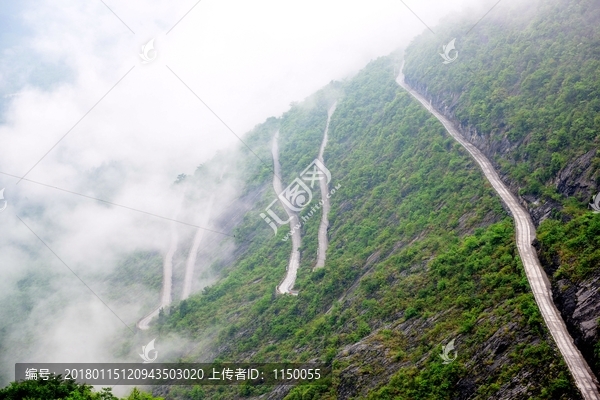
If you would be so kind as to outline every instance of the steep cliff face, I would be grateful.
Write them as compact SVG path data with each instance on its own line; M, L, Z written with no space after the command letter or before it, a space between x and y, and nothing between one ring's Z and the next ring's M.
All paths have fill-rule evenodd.
M552 260L544 252L544 248L536 241L535 245L543 265L551 281L554 301L578 347L596 375L600 376L599 348L600 334L598 327L600 319L600 269L591 273L585 280L557 279L553 277L561 263L555 256ZM586 201L597 187L597 168L594 164L597 150L593 149L567 163L548 184L554 187L556 192L565 198L575 198ZM497 133L493 135L483 135L472 125L458 121L453 111L457 102L448 102L448 96L440 96L430 97L432 105L453 121L467 139L478 147L495 165L498 171L503 171L499 161L511 157L511 152L524 142L512 143L508 140L506 133ZM522 193L522 187L506 173L500 176L529 212L537 228L544 220L553 217L565 222L571 219L569 215L561 212L564 207L563 203L547 196ZM424 85L414 82L421 94L427 95Z
M455 64L443 65L436 57L440 44L425 36L419 38L406 50L406 81L430 100L433 106L454 122L455 126L494 163L503 180L529 212L542 238L536 245L539 256L551 280L554 300L578 346L597 376L600 371L600 338L597 327L600 316L600 269L596 250L600 245L596 239L600 234L595 227L598 216L593 216L588 204L599 189L600 97L600 65L596 55L600 46L600 34L595 28L600 20L600 4L590 0L563 1L551 0L522 11L518 24L510 21L510 7L496 11L495 16L481 22L470 35L461 35L454 26L441 26L436 30L457 37L460 54ZM518 6L511 11L520 12Z
M584 355L596 375L600 375L600 369L595 356L596 346L599 338L598 331L598 318L600 315L600 277L595 276L576 284L566 279L562 279L555 282L555 302L562 312L563 316L569 327L575 339L576 343Z
M577 399L579 394L540 316L515 249L513 225L475 164L430 114L394 83L393 72L399 61L393 56L376 60L346 84L331 123L331 140L324 158L334 178L343 185L332 201L327 264L315 272L318 219L311 219L302 228L303 246L297 282L300 296L275 296L275 287L284 274L290 252L284 226L274 236L263 221L250 214L236 231L254 240L222 281L188 300L185 307L174 308L160 329L197 336L216 326L224 328L212 345L219 360L298 361L318 360L333 364L332 384L318 388L280 386L267 393L256 387L262 398L378 399L395 398L476 399ZM406 50L406 74L407 82L427 97L492 161L506 183L527 208L543 236L537 248L553 282L555 300L577 343L593 367L598 333L592 322L599 316L594 268L600 256L592 252L596 231L600 241L600 215L585 220L586 241L575 240L579 225L566 232L562 227L580 223L596 181L600 160L596 153L600 120L593 115L600 103L594 101L595 92L585 92L600 65L591 60L577 60L591 44L564 26L590 26L592 0L581 0L566 8L561 0L552 0L552 6L519 26L526 33L511 32L511 22L483 21L464 43L471 46L451 68L438 69L423 78L423 63L431 61L440 66L437 44L416 42ZM306 135L321 134L326 115L326 108L301 108L289 112L276 122L288 140L284 178L292 179L313 157L318 148ZM257 167L248 184L253 187L268 185L273 176L267 169ZM440 357L442 347L454 339L457 359L445 365ZM577 36L554 42L561 57L550 58L544 51L560 33ZM568 55L572 40L584 41L577 54ZM488 60L495 49L503 49L505 59ZM272 201L270 192L260 203L256 215ZM560 247L562 240L575 243L567 255ZM584 64L585 75L576 79L572 75ZM558 224L558 234L548 235L548 228ZM264 129L264 145L273 129ZM581 261L570 266L568 254Z
M546 399L577 398L577 390L542 321L517 256L512 223L475 163L445 134L442 126L394 81L393 72L398 60L392 55L375 60L344 86L344 93L331 119L330 136L324 160L335 182L342 185L331 201L328 256L324 268L312 271L317 253L319 218L310 218L302 228L303 246L297 280L298 296L276 295L275 290L290 257L289 241L282 240L289 230L283 227L275 234L258 216L272 200L274 194L266 192L256 209L242 223L235 236L254 238L221 281L174 307L157 330L189 335L197 342L211 330L220 332L210 345L219 361L302 362L316 360L332 364L333 378L326 385L267 388L243 388L244 393L276 399L399 398L542 398ZM301 108L284 115L279 123L280 132L289 136L288 143L305 144L300 153L296 144L288 146L287 171L302 170L319 147L304 139L310 121L326 121L326 108ZM272 173L257 165L247 186L256 188L271 184ZM242 398L238 389L205 388L209 398ZM441 348L454 339L457 359L446 365L440 357ZM207 354L192 352L186 358L196 361ZM265 135L261 143L268 143L271 138Z
M456 355L466 372L465 376L456 382L451 399L463 400L470 399L509 399L532 398L540 395L542 390L531 386L530 382L542 378L548 371L541 371L536 364L525 365L511 380L500 385L488 384L496 381L499 375L508 372L506 366L514 361L515 353L527 348L545 351L543 343L537 337L522 330L519 322L508 322L494 332L488 339L474 347L464 354L464 347L468 345L466 338L459 337L455 339L455 344L461 353ZM368 398L369 394L388 382L390 377L402 370L409 375L415 376L423 361L429 357L439 357L442 353L441 348L437 346L415 363L405 359L400 348L419 348L419 337L415 333L429 328L436 322L438 315L425 320L417 319L395 324L379 330L357 343L345 347L336 362L349 365L340 373L336 399ZM578 394L573 392L566 396L556 393L557 398L578 399ZM397 343L397 348L389 348L390 339ZM451 375L452 361L448 368ZM485 323L482 319L477 323Z
M508 139L507 129L495 131L494 134L480 132L477 127L471 124L466 120L459 120L454 113L460 102L459 96L451 92L442 92L434 95L428 92L425 84L417 80L407 78L407 82L420 93L428 98L433 106L453 122L463 135L480 150L492 161L503 180L529 212L536 227L549 217L559 216L563 206L562 202L546 195L527 192L523 186L506 171L502 162L510 160L514 164L514 152L518 147L526 145L531 138L527 135L522 141L512 142ZM597 163L598 150L594 148L581 155L570 160L552 178L547 181L547 185L552 187L555 193L565 199L573 197L583 202L588 201L596 192L600 176Z
M557 307L561 312L562 317L566 324L572 337L595 374L600 376L600 364L598 354L598 343L600 339L600 333L598 328L600 315L600 273L595 272L582 279L576 279L565 277L552 279L553 298ZM537 250L541 261L550 277L554 276L560 267L560 260L558 256L537 240L534 244Z
M598 187L597 182L598 178L597 167L594 163L597 153L597 149L593 149L582 155L572 160L561 170L558 173L551 183L556 186L557 192L567 197L576 197L584 201L588 200L591 194L594 194Z

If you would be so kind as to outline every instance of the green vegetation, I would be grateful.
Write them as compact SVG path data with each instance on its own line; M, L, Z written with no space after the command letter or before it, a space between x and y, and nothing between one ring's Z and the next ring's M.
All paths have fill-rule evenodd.
M543 222L538 232L538 237L541 247L541 255L545 264L559 266L553 276L558 279L567 278L573 281L578 281L596 271L600 262L600 215L587 212L581 214L567 222L550 219Z
M538 234L540 258L552 281L554 293L559 304L575 304L577 315L586 315L587 321L573 318L574 308L561 310L580 349L594 370L600 372L599 334L591 332L583 333L583 322L592 323L598 312L572 298L562 298L562 293L568 286L576 290L596 281L600 273L598 266L600 257L598 216L591 213L589 205L591 198L600 188L600 154L597 150L600 142L600 60L600 32L597 28L600 14L597 2L590 0L551 0L532 2L527 5L502 3L468 34L475 21L468 20L436 27L437 36L426 33L417 38L407 49L405 73L408 82L429 98L462 126L497 165L501 173L528 206L538 221L547 217L540 225ZM439 54L443 39L455 37L459 56L453 64L443 65Z
M11 353L14 349L14 335L11 335L15 328L21 326L31 314L40 301L50 298L56 289L53 284L53 280L61 276L56 271L44 267L43 263L36 263L30 267L25 276L17 282L16 290L7 292L0 293L0 303L3 305L0 308L0 340L0 356ZM19 338L21 345L26 347L35 340L33 332L20 332ZM53 311L60 310L62 303L55 301L50 302L46 301L46 311ZM6 372L0 372L0 386L8 383L10 378Z
M519 343L506 352L510 361L502 366L497 376L480 383L477 392L478 398L488 398L521 370L540 368L546 363L555 364L547 371L552 375L541 390L528 393L538 398L560 398L564 395L570 398L577 395L569 381L570 377L562 362L556 362L556 354L550 341L535 343L532 338L539 335L545 337L544 325L523 273L521 264L515 256L512 224L508 219L485 230L479 228L476 233L450 248L431 262L429 270L417 279L406 280L383 298L375 297L380 303L387 303L396 297L407 297L406 302L415 306L415 314L410 316L405 313L406 319L419 315L428 316L439 315L446 311L442 318L436 319L436 325L421 336L420 341L430 343L443 340L440 336L448 332L458 333L462 341L459 346L458 364L442 365L437 352L428 355L427 367L401 369L386 386L369 395L374 399L411 398L424 398L449 399L458 396L456 385L457 381L470 375L459 361L466 359L476 360L483 365L492 364L493 354L481 354L480 345L495 334L499 343L492 344L501 347L510 342Z
M257 215L275 196L270 189L272 174L266 174L256 159L247 154L248 188L265 188L258 206L248 214L235 234L239 241L247 234L252 239L233 265L224 270L221 281L173 307L157 330L164 332L173 331L199 340L207 332L220 331L210 348L218 348L218 361L301 362L316 360L334 364L334 376L331 385L295 387L287 398L335 398L350 385L356 396L376 398L451 398L466 390L481 400L509 385L522 385L531 398L577 398L577 392L542 322L515 251L512 226L495 195L465 151L445 134L444 128L394 82L395 57L385 57L371 63L353 79L343 84L344 94L331 121L330 138L324 161L332 172L332 185L342 185L332 198L329 234L331 238L326 267L314 272L317 217L304 224L302 261L296 284L300 296L277 296L274 289L284 275L291 244L281 240L290 229L282 226L276 236ZM329 101L296 105L278 121L268 120L272 134L280 128L283 159L294 154L290 149L306 144L308 157L286 158L285 179L291 179L315 157L320 141L316 131L324 128ZM270 388L203 387L207 398L221 399L258 394ZM449 365L442 365L440 345L457 337L458 361ZM249 137L257 147L266 153L271 138L260 125ZM360 342L370 347L381 346L384 355L349 354L347 349ZM186 398L185 387L171 392L166 398ZM361 369L361 375L346 379L353 367ZM457 384L463 380L473 380L473 390ZM310 134L306 142L302 141L305 128ZM480 364L491 366L482 375ZM192 353L185 360L193 361L197 355Z
M8 386L0 390L0 400L47 400L51 399L62 400L120 400L113 395L111 388L104 388L99 392L92 391L92 386L78 383L72 379L65 379L60 376L52 376L47 380L42 379L13 382ZM134 388L131 394L121 400L163 400L162 398L153 396Z
M559 171L576 158L597 147L600 139L600 65L599 56L600 32L597 28L600 12L594 0L579 0L573 1L554 0L532 3L528 6L504 4L467 34L475 21L465 20L460 23L444 24L437 28L438 35L423 34L407 48L405 74L411 85L427 90L427 95L452 107L451 112L462 125L474 127L492 146L498 146L496 161L504 172L521 187L523 194L560 199L554 181ZM443 65L439 56L443 38L455 38L460 55L453 64ZM598 177L600 155L596 155L588 178ZM588 201L588 196L582 194L580 200Z
M333 365L333 378L317 385L297 385L287 392L287 400L351 398L386 399L482 399L518 396L534 399L579 399L579 394L540 316L515 248L513 223L478 167L435 118L394 83L394 72L400 61L397 54L375 60L348 82L334 82L281 116L259 125L244 139L253 151L242 147L231 162L242 178L242 203L254 205L235 229L236 250L212 264L222 277L213 285L170 308L149 334L179 335L206 345L183 356L180 361L324 362ZM407 48L405 73L410 84L442 103L453 105L449 112L464 126L476 127L504 174L521 189L523 197L555 201L563 209L540 226L539 239L542 258L548 264L559 264L555 276L579 280L591 275L600 259L600 217L585 210L587 195L581 190L571 199L555 185L559 172L582 155L595 149L600 139L600 76L598 72L598 13L591 0L563 1L555 0L519 8L504 8L505 14L483 20L471 34L463 36L475 21L439 26L437 38L425 33ZM284 276L291 248L288 226L280 226L276 235L259 216L277 195L272 191L271 140L279 129L283 184L288 184L316 157L327 118L327 110L336 98L339 104L331 122L325 162L332 173L331 187L341 185L331 200L328 255L325 267L314 272L320 212L302 226L301 265L296 283L298 297L276 295L275 288ZM267 394L273 387L242 385L238 386L172 387L165 399L227 399ZM457 37L461 57L450 66L440 63L438 37ZM157 259L136 254L123 268L149 267L143 284L156 289ZM183 185L202 185L197 177L215 169L221 154L190 176L177 179ZM457 359L446 365L440 357L441 346L455 339ZM592 154L591 168L585 171L583 179L596 179L600 158ZM321 198L315 189L313 205ZM273 210L283 216L278 205Z
M114 271L108 278L108 282L111 287L121 289L130 286L135 283L141 284L150 290L156 292L160 291L162 284L162 257L159 253L138 252L129 256L120 263Z

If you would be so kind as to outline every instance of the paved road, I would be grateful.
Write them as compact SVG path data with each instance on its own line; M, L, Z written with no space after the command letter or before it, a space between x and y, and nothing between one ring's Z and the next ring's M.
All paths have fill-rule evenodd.
M206 229L198 228L194 237L193 243L188 255L188 257L186 261L185 274L181 299L184 300L188 298L191 292L192 288L193 275L199 247L206 232ZM203 227L208 227L208 223L210 218L213 204L216 196L213 194L210 199L207 209L204 212L204 218L199 225Z
M301 235L300 230L293 227L299 224L299 219L297 215L282 203L281 204L290 220L290 228L293 232L291 236L292 242L292 249L287 269L286 275L283 280L277 288L277 292L281 294L289 294L296 295L299 293L293 290L300 262L300 254L299 249L301 245ZM283 192L281 178L281 168L279 160L279 151L278 142L279 132L277 132L273 140L272 149L272 154L274 167L273 186L276 194L278 195Z
M324 267L328 245L327 230L329 225L328 218L328 214L330 210L330 203L328 195L329 191L327 180L324 177L319 181L320 185L321 197L323 202L322 209L322 216L318 233L318 245L317 262L314 268L319 268ZM335 111L338 102L335 102L328 111L328 118L321 145L318 156L318 160L325 165L323 158L323 154L328 140L328 131L331 117Z
M433 108L428 101L405 83L402 71L403 65L396 82L414 97L444 125L449 134L461 144L471 155L479 165L487 178L501 198L508 207L515 221L516 229L516 241L518 249L526 274L537 304L547 326L559 349L584 399L590 399L599 400L598 382L578 349L575 345L558 311L553 302L550 283L537 257L537 253L531 243L535 238L535 228L528 213L504 184L489 161L482 152L464 138L454 127L451 122Z
M171 293L172 287L173 257L177 249L178 243L178 236L176 228L176 223L172 221L171 228L171 240L170 247L165 257L163 264L163 284L161 292L161 301L159 306L145 317L140 320L137 324L138 329L145 330L149 328L150 321L158 315L161 308L164 308L170 305L172 298Z

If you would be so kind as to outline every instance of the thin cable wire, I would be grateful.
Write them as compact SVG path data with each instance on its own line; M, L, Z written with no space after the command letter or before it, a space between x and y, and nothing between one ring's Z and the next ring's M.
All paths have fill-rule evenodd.
M136 333L117 315L115 311L110 308L107 303L102 300L99 295L94 292L92 288L88 285L58 256L56 252L54 252L42 238L38 235L17 215L16 216L31 233L53 254L70 272L96 297L104 304L106 308L112 312L115 316L117 318L134 334Z
M21 178L17 183L18 184L54 149L83 119L112 91L135 67L134 65L98 100L70 129L40 158Z

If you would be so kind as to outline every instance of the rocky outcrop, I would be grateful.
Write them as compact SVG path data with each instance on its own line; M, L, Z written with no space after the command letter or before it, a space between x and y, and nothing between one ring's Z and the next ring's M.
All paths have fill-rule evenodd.
M597 153L597 149L592 149L583 155L575 159L564 167L558 174L553 182L560 193L570 197L576 196L581 200L585 200L589 199L590 195L598 189L593 175L596 169L593 165L593 160Z
M491 135L482 134L473 126L456 118L455 111L459 101L459 96L452 93L443 93L431 95L424 84L406 78L407 83L425 97L431 101L432 106L453 122L463 136L483 152L492 163L504 182L518 198L520 202L529 212L536 227L544 220L558 213L563 208L559 202L539 196L525 195L520 194L520 186L504 173L497 162L498 159L511 160L510 153L519 146L528 141L528 136L516 143L510 143L505 131L501 130ZM598 189L596 167L593 162L598 149L593 149L574 159L561 169L549 184L555 185L557 192L567 197L575 197L582 201L587 201Z
M559 260L550 260L544 254L537 241L534 243L542 264L552 283L553 300L559 310L576 345L596 375L600 376L600 365L596 364L595 347L600 337L598 333L598 321L600 321L600 272L592 277L580 282L572 282L566 279L556 280L551 278L559 266ZM476 128L456 118L455 111L458 104L458 96L447 93L431 96L424 85L417 82L408 83L424 96L431 100L431 105L453 122L462 135L486 155L500 174L501 178L530 214L536 227L547 218L559 218L567 223L568 216L560 212L563 207L561 203L555 200L529 194L521 194L519 185L502 172L496 160L502 159L511 160L510 153L518 146L527 141L528 137L517 143L511 144L504 132L497 132L492 135L481 134ZM598 149L593 149L569 161L555 176L549 184L554 185L559 193L567 197L574 197L581 201L588 201L598 189L597 167L594 163Z
M598 332L598 323L600 312L600 277L597 276L575 284L566 280L560 280L556 282L555 300L557 305L563 312L563 317L569 326L573 331L572 335L575 337L576 343L583 353L588 355L588 361L597 375L600 372L597 365L593 365L592 359L595 345L598 341L599 337Z
M572 282L566 279L556 280L551 278L560 265L557 260L544 260L543 255L540 260L552 283L553 300L560 312L574 341L596 376L600 376L600 366L594 353L596 345L600 339L598 324L600 320L600 272L581 282ZM594 160L597 153L597 149L593 149L574 159L561 169L551 183L556 187L558 192L566 197L574 197L581 201L589 201L590 197L598 190L596 182ZM569 218L565 213L561 213L563 206L557 201L529 195L523 195L518 198L526 208L537 228L541 222L550 217L560 219L566 223ZM505 137L495 141L480 134L474 128L469 126L459 125L464 135L490 157L494 158L506 156L511 150ZM512 192L518 196L519 188L514 182L510 182L505 175L501 177L507 182ZM540 256L541 250L534 242ZM445 111L450 115L450 110Z
M600 276L595 276L581 282L575 283L567 279L560 279L552 283L554 301L562 316L572 337L574 338L575 343L589 364L596 376L600 376L600 365L597 364L597 357L595 357L595 348L600 339L600 333L598 327L600 319Z
M423 345L423 333L432 327L441 314L427 319L416 318L397 323L393 323L378 330L356 343L347 346L336 356L336 362L347 366L340 372L336 396L341 400L345 399L364 398L366 394L389 382L391 376L401 369L421 368L426 361L432 357L436 358L441 350L441 345L434 346L416 362L406 358L402 350L413 349ZM455 345L458 356L455 362L460 363L468 372L465 378L458 381L454 387L452 399L522 399L534 397L541 388L536 387L537 376L547 374L551 367L537 368L532 365L524 368L508 383L489 394L478 394L477 389L489 382L493 382L497 376L503 373L505 365L511 365L511 354L516 351L517 345L535 345L540 343L539 337L530 333L515 321L502 325L482 344L474 347L464 343L461 335L456 336ZM488 322L481 318L476 324ZM492 315L488 315L487 319L497 319ZM390 343L394 344L398 347L390 347Z
M406 82L413 88L423 96L430 100L433 107L447 118L451 120L459 130L461 134L485 154L488 159L493 162L498 155L505 155L509 153L517 147L519 143L510 144L505 132L499 132L492 137L489 135L484 135L473 126L464 121L456 119L455 110L459 103L459 95L448 93L441 93L433 96L428 93L426 86L421 83L417 82L406 77ZM501 169L497 168L498 172Z

